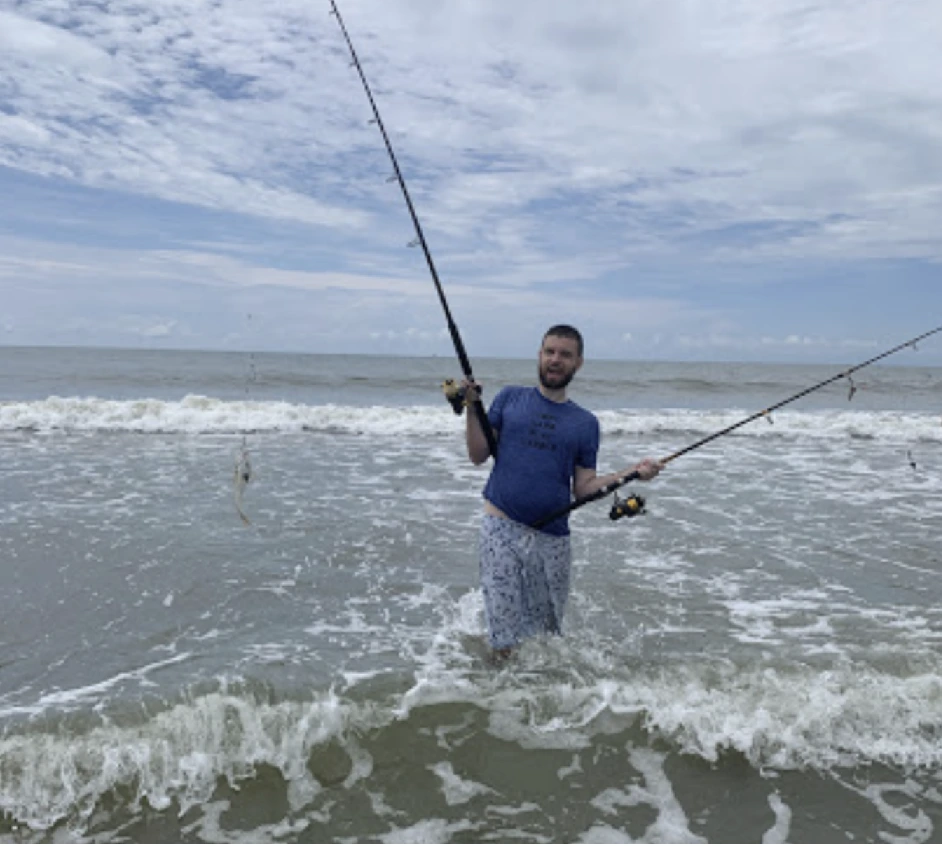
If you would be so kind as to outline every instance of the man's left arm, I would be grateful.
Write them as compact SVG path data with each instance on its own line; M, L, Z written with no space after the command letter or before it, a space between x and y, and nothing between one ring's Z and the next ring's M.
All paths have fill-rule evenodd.
M575 497L579 499L590 496L609 484L634 473L638 474L637 478L643 481L649 481L657 476L665 464L655 459L646 458L637 464L622 471L599 476L597 470L576 466L573 481L573 492Z

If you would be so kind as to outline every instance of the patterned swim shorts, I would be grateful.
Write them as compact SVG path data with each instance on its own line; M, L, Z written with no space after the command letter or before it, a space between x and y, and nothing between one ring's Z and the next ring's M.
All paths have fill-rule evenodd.
M515 521L485 514L482 521L479 544L481 581L492 649L502 649L514 646L524 639L542 633L560 634L565 607L569 592L571 551L569 536L556 536L537 531Z

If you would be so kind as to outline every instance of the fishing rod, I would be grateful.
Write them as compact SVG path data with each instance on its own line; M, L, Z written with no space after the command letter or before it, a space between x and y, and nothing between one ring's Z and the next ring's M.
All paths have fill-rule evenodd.
M848 402L852 399L856 390L851 374L908 347L916 348L917 343L932 335L942 331L942 325L835 375L709 435L660 460L663 466L763 416L771 423L770 413L841 379L848 378L849 386ZM536 521L532 526L537 529L591 502L597 501L639 477L638 472L634 471L607 484L594 493L575 499L568 505ZM634 495L622 500L615 493L615 502L609 514L612 520L627 516L634 516L644 512L644 498Z
M335 16L349 49L352 59L352 65L356 68L372 109L374 120L381 133L394 170L394 178L398 181L416 232L417 239L408 246L420 245L422 249L440 301L455 350L465 377L470 382L474 382L471 364L446 298L430 250L387 131L383 122L371 89L335 0L331 0L331 14ZM497 457L497 440L489 421L482 401L479 396L469 404L473 409L482 429L492 456ZM449 380L443 387L457 414L465 402L464 393Z

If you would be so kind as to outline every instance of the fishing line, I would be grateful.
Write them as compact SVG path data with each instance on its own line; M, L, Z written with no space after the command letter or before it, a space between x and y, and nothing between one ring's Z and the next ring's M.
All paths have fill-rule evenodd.
M441 304L452 341L464 375L469 382L474 382L471 364L447 301L426 239L387 131L381 117L371 89L335 0L331 0L331 14L335 16L348 47L352 58L352 65L356 68L370 104L374 117L372 121L376 123L381 133L394 170L394 179L398 182L414 226L417 238L408 246L421 246ZM482 400L478 399L470 403L480 424L488 444L492 456L497 457L497 440L489 422Z
M852 399L858 388L851 377L852 373L869 366L908 347L915 349L917 343L930 336L942 331L942 326L939 326L835 375L705 437L661 459L661 464L666 464L713 441L730 433L743 426L760 418L772 422L771 412L791 403L844 378L848 381L848 401ZM638 472L633 472L611 482L593 493L573 500L570 504L536 521L532 526L538 529L559 518L591 502L597 501L639 477ZM643 513L645 503L642 497L633 495L626 500L620 500L617 495L610 514L612 520ZM915 464L909 453L910 464Z
M244 492L252 477L252 468L249 453L247 437L247 431L244 429L240 450L237 454L235 464L233 480L233 493L236 510L240 518L245 525L250 525L250 521L244 512L242 502ZM254 352L250 351L248 355L247 369L244 385L244 408L248 409L250 390L250 385L256 381L257 375ZM250 312L247 316L247 323L251 323L252 316Z

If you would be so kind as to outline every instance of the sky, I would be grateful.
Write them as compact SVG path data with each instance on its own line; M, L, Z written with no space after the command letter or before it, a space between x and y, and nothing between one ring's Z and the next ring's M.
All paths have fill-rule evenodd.
M337 0L411 193L454 318L470 357L533 356L549 324L572 323L584 332L588 358L856 363L942 323L942 2L928 0ZM65 345L419 355L453 355L444 315L406 206L329 0L88 0L0 0L0 345ZM941 333L892 363L942 364Z

